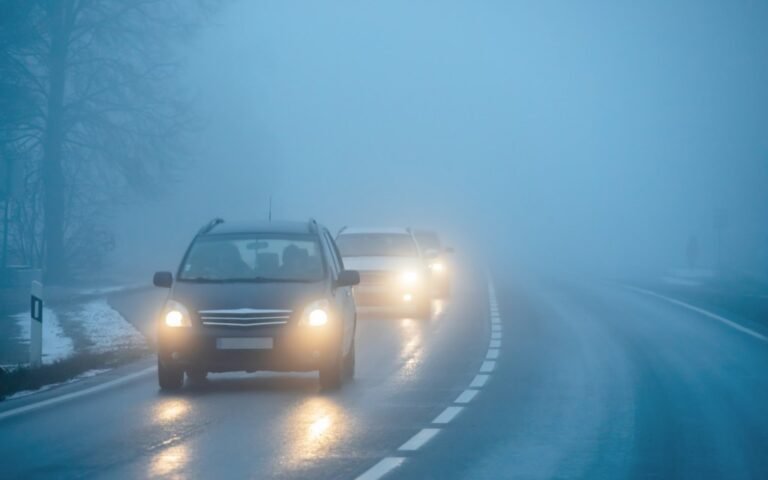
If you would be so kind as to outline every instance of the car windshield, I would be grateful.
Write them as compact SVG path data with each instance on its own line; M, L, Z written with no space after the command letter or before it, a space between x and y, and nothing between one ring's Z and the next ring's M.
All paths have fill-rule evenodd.
M394 234L374 233L356 234L343 234L338 237L336 241L338 247L343 257L366 256L390 256L411 257L418 256L418 250L411 236L404 234Z
M420 231L414 233L416 239L419 245L424 249L441 250L441 244L440 240L438 236L435 232L427 231Z
M308 282L322 280L325 272L319 245L316 239L310 236L291 236L271 234L267 235L217 235L200 237L193 244L183 262L178 276L179 280L207 282L250 281L285 281Z

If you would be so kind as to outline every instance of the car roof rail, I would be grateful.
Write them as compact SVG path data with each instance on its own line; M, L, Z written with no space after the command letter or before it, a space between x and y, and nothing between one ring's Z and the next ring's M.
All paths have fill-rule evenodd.
M208 233L219 224L224 223L224 219L217 217L210 221L202 227L200 229L197 234L200 235Z
M319 230L318 224L316 220L314 218L310 217L309 222L310 231L313 232L317 233Z
M337 235L337 236L344 232L348 227L346 225L342 227L338 230Z

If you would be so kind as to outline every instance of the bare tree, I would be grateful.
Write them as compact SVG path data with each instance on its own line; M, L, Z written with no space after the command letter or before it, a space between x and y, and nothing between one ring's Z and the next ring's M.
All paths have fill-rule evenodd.
M184 155L184 141L192 126L187 107L172 81L178 72L178 60L174 49L177 41L188 36L212 8L200 2L179 0L0 0L16 8L26 4L26 20L32 39L9 51L9 59L30 98L28 122L16 124L17 142L28 137L30 148L36 149L39 160L27 173L28 196L19 216L19 235L36 235L42 211L42 246L32 247L33 241L18 242L28 253L43 250L46 279L59 282L70 273L74 261L79 266L111 244L108 233L98 226L105 207L128 189L153 191L166 174Z

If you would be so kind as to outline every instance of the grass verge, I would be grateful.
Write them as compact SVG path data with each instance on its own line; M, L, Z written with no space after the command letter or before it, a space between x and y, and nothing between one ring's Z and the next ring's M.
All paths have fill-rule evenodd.
M0 400L21 391L37 390L47 385L63 383L91 370L113 368L144 357L150 353L149 348L137 348L135 349L123 349L109 352L89 353L81 353L54 363L38 367L20 366L0 370Z

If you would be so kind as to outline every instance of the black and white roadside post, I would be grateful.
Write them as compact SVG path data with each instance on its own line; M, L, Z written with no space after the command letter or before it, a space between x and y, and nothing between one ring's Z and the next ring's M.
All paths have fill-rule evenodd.
M31 287L30 318L31 326L30 330L31 334L30 343L30 362L32 366L39 366L42 362L42 334L43 312L43 284L37 281L33 281Z

